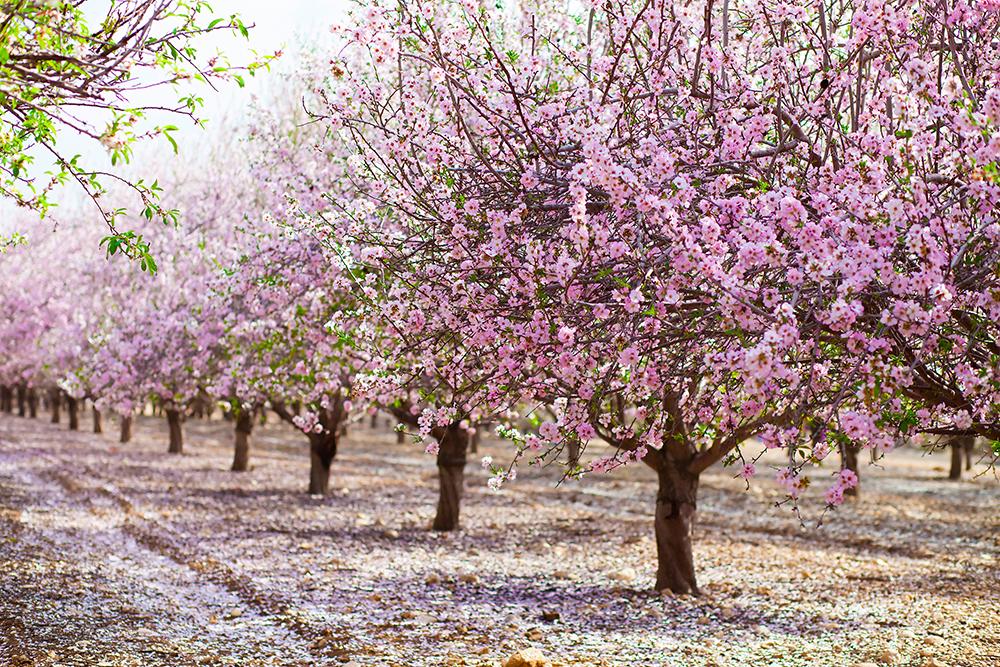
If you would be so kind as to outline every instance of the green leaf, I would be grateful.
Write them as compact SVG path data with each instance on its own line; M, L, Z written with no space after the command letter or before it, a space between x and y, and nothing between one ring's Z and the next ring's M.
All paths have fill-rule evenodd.
M164 131L163 134L165 138L169 141L172 146L174 154L177 154L179 150L178 145L176 141L168 132Z

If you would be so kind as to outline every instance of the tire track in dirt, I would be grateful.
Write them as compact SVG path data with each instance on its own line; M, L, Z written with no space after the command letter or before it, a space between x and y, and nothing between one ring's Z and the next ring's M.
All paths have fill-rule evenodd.
M279 636L294 629L270 612L274 607L245 587L230 572L176 544L114 487L94 485L92 473L19 437L16 429L35 425L11 421L0 432L0 664L4 667L41 667L52 664L91 666L101 664L156 666L207 665L314 665L332 662L307 644L308 629L299 624L293 645ZM228 597L211 592L215 587L228 592L237 604L227 603L230 609L244 608L262 613L239 614L238 629L224 622L209 628L206 609L189 607L202 601L223 605ZM240 635L256 628L249 645L277 639L271 660L257 660ZM174 610L183 616L182 626L174 631ZM54 603L60 608L56 617L46 610ZM152 607L142 607L141 600L153 600ZM265 626L283 629L277 636Z
M349 637L348 633L335 633L328 627L294 611L296 607L294 600L274 593L261 591L248 579L239 575L228 565L202 552L192 544L192 540L144 512L130 499L114 486L100 480L90 468L84 467L74 478L64 473L54 472L48 473L52 480L70 493L87 499L89 493L96 493L113 501L124 514L123 531L145 548L191 570L205 581L223 588L236 596L243 604L294 633L308 644L310 653L318 658L346 659L350 654L346 647ZM87 479L91 484L81 484L80 479Z

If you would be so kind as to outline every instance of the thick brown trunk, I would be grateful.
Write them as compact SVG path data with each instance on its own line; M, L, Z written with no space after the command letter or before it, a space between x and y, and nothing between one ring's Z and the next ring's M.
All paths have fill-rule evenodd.
M249 460L250 438L253 426L253 415L251 411L241 410L236 419L234 430L234 457L231 470L237 472L246 472L249 468Z
M78 401L74 397L67 395L66 397L67 411L69 423L69 430L74 431L79 431L79 418Z
M433 530L438 531L447 531L458 530L460 523L460 506L464 483L464 468L466 464L469 441L469 433L456 423L435 431L435 435L439 440L439 449L437 455L437 463L439 475L439 496Z
M678 465L667 456L658 453L660 464L657 469L658 481L654 525L657 548L657 571L655 587L657 591L669 591L675 594L699 595L692 551L692 532L695 518L699 476L688 471L685 466Z
M119 443L129 443L132 437L133 418L131 414L129 415L124 415L120 417L120 434Z
M61 416L60 413L60 409L62 398L60 391L57 389L52 389L49 393L49 399L51 411L51 422L55 424L60 423Z
M326 432L317 434L309 434L310 448L310 472L309 495L327 495L329 491L330 468L337 451L338 428L334 428Z
M16 388L18 411L18 416L23 417L27 417L27 396L26 387L21 385Z
M181 454L183 450L182 416L180 411L176 409L165 409L168 424L169 434L169 440L168 453L175 454Z
M971 470L973 465L973 456L975 448L975 444L976 440L973 436L968 441L965 448L965 466L966 470Z
M398 431L397 432L397 444L404 444L405 442L406 436L404 431L400 430Z
M974 442L974 437L966 436L957 436L952 438L950 442L951 460L949 475L949 480L960 480L962 475L963 461L963 456L971 447Z
M102 434L103 432L102 414L96 407L92 407L93 427L93 432L96 434Z
M857 497L860 493L860 475L858 459L859 447L852 444L843 444L841 447L841 468L851 470L857 476L858 482L855 486L844 491L844 495Z
M28 389L28 402L29 416L32 418L37 418L39 398L35 388Z
M470 452L474 454L478 453L481 436L481 431L482 427L478 424L474 432L470 437L470 442L469 446Z
M0 412L12 412L11 394L11 390L5 385L0 385Z

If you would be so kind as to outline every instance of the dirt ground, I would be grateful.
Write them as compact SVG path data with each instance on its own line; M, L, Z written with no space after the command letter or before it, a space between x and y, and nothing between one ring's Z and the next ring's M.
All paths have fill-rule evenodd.
M307 496L308 460L304 437L276 423L257 430L250 473L231 473L231 425L223 421L188 421L185 455L167 455L165 424L153 418L139 419L133 443L119 446L113 434L71 433L46 421L0 415L0 666L371 665L497 665L520 648L537 647L557 665L894 665L946 667L1000 665L996 620L1000 615L1000 483L990 474L951 483L943 478L948 455L903 450L862 472L862 499L825 518L822 527L804 527L788 510L772 506L779 493L766 481L749 493L725 470L711 470L702 484L695 551L704 596L675 598L651 594L655 562L651 516L656 480L642 465L556 487L556 475L534 470L493 493L480 466L469 463L460 533L436 534L428 530L436 499L435 461L414 444L398 445L389 429L354 425L334 463L330 498ZM503 445L487 440L478 454L504 460Z

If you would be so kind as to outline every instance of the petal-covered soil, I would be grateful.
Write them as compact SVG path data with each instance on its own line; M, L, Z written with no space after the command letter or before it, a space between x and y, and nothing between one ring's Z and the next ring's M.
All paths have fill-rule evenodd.
M497 665L520 648L537 647L557 665L851 665L858 663L986 667L1000 664L995 622L1000 615L998 484L990 474L951 483L943 478L948 456L905 449L862 471L862 499L825 516L822 527L803 527L792 511L772 505L781 496L768 481L747 492L728 470L711 470L702 482L695 548L703 597L662 597L651 593L655 561L651 511L656 479L643 465L557 486L556 471L532 470L494 494L475 456L468 466L461 531L447 535L429 531L437 490L435 461L414 444L399 444L386 426L353 425L333 466L330 497L307 496L308 459L304 436L276 423L256 429L249 473L230 473L232 430L228 421L189 421L185 455L166 455L165 424L153 418L139 418L134 442L120 446L111 435L66 432L62 426L4 415L0 417L0 665ZM486 440L478 454L505 460L504 444ZM806 518L819 518L819 506L806 505Z

